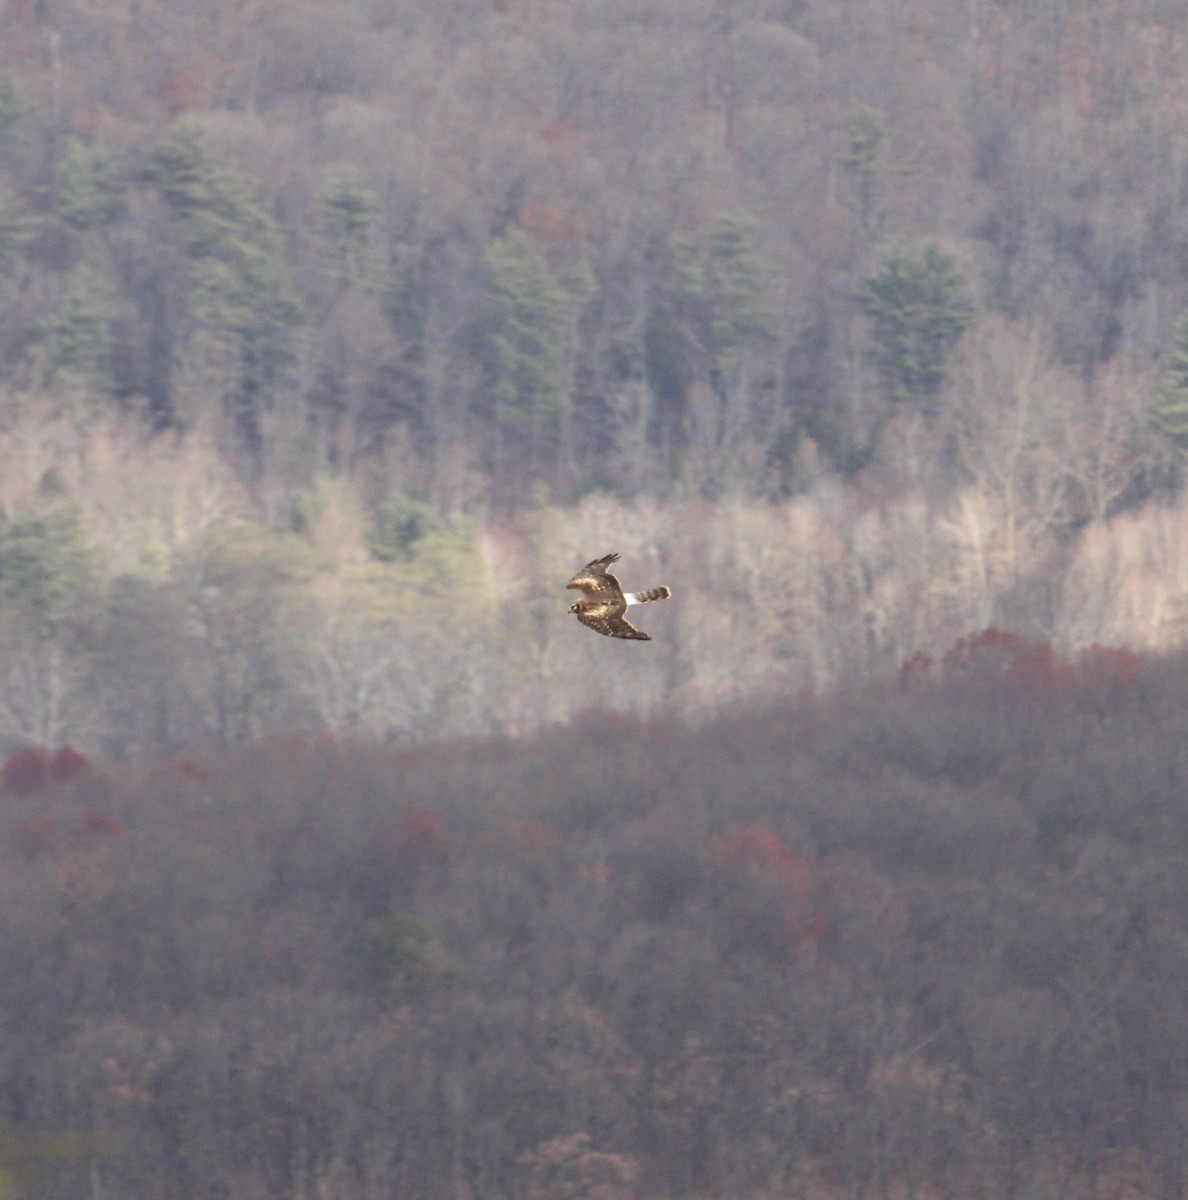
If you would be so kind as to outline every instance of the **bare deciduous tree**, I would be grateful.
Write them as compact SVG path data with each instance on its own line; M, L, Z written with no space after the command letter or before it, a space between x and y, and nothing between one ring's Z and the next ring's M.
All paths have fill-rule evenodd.
M978 527L988 534L982 554L985 571L993 587L1012 587L1048 547L1048 539L1071 522L1075 514L1070 416L1077 411L1082 393L1074 378L1054 361L1049 344L1037 325L1017 326L989 317L968 334L957 375L948 395L958 471L977 500L973 501L990 525L979 518Z

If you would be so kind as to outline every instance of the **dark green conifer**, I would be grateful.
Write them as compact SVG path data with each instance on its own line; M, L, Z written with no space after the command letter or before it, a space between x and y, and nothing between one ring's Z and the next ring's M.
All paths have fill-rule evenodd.
M1153 414L1156 426L1165 437L1180 449L1188 449L1188 314L1184 314L1177 325L1171 356L1164 370L1156 397Z
M354 172L344 172L333 177L320 196L318 216L319 231L325 241L336 269L353 282L363 273L366 256L368 232L378 208L378 202L374 192L364 186Z
M190 313L198 329L220 350L227 377L218 381L240 432L252 443L258 441L260 413L277 386L291 355L291 337L303 313L290 284L276 224L253 197L249 180L207 150L202 125L193 118L181 118L153 150L149 174L163 199L175 212L190 261Z
M927 243L919 254L912 251L901 241L894 242L879 273L865 282L857 297L858 308L871 320L874 358L889 398L898 402L923 401L937 394L945 382L947 358L972 319L972 309L963 295L964 281L955 259L934 242Z
M120 212L124 201L125 189L110 151L100 142L88 144L71 137L59 166L56 201L58 212L66 222L79 231L101 228L114 220Z
M728 214L720 218L704 236L676 238L672 244L676 277L674 293L686 314L685 329L692 334L712 370L723 378L729 376L770 329L773 314L768 293L766 272L756 244L756 223L743 214Z
M538 433L555 423L562 409L565 389L565 364L572 298L554 278L545 259L522 231L512 231L491 244L486 255L490 309L489 337L494 351L495 374L492 387L496 422L503 430L516 434Z
M72 376L91 394L101 394L111 387L112 353L112 328L116 314L110 291L101 275L87 264L80 264L71 271L67 279L65 294L52 334L52 355L55 368Z

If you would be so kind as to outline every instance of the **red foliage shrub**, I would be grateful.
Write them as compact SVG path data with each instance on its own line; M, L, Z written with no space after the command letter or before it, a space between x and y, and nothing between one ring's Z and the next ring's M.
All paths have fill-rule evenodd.
M1050 643L1042 639L1032 639L992 625L981 632L958 639L942 658L942 665L948 678L961 678L986 687L1000 699L1012 702L1043 701L1067 689L1073 678L1073 669L1058 658Z
M828 930L829 924L828 919L823 913L815 912L803 917L789 916L786 931L787 938L791 946L798 954L812 956L817 953L820 943Z
M569 213L562 209L525 201L517 213L517 224L519 228L544 240L553 242L571 239L582 240L588 232L587 223L581 215Z
M69 782L81 775L88 773L93 769L91 761L84 755L69 746L64 746L55 752L48 764L50 778L55 782Z
M44 749L29 747L15 752L6 759L0 773L0 790L17 795L30 795L45 788L50 779L50 756Z
M800 856L774 833L757 826L731 827L710 841L707 851L710 861L719 867L743 871L753 882L774 886L785 909L778 941L783 953L791 951L799 955L815 953L828 928L828 919L817 908L815 900L817 888L812 874Z
M194 783L203 783L208 781L211 776L210 770L190 760L180 760L166 767L166 773L178 776Z
M566 162L571 162L576 158L580 150L580 145L578 137L570 127L558 122L554 122L545 129L543 136L546 143L554 155L559 159Z
M1085 703L1097 709L1109 708L1133 693L1141 681L1143 658L1132 650L1093 645L1071 660L1061 659L1046 640L1029 638L992 626L980 632L957 640L941 659L944 677L986 687L999 699L1015 703L1044 702L1060 697L1074 703ZM903 662L900 674L901 683L927 676L933 665L932 657L919 650Z
M904 660L900 666L899 679L901 685L906 686L916 679L928 676L936 660L931 654L919 649Z
M1080 654L1074 665L1078 689L1083 699L1096 707L1107 708L1118 704L1134 693L1140 682L1143 660L1139 655L1127 649L1106 647L1094 644Z
M799 855L773 832L754 826L729 828L710 842L708 853L712 862L719 865L739 865L750 871L774 875L786 883L801 886L806 881L808 873Z
M127 834L128 829L122 822L99 810L93 809L86 812L81 819L79 826L79 832L85 835L112 836L121 836Z
M182 69L169 71L161 87L161 98L172 118L184 113L203 110L209 107L211 98L211 83L209 69Z
M396 849L400 856L419 861L442 861L448 857L447 834L439 816L431 811L415 808L406 808L401 810L397 818Z
M44 749L33 747L24 748L11 754L0 770L0 789L17 795L30 795L45 788L52 783L69 783L94 770L91 761L84 755L67 745L52 754Z
M540 862L546 861L557 847L559 836L556 830L537 821L514 822L500 822L485 834L481 844L484 852L509 852L513 857Z

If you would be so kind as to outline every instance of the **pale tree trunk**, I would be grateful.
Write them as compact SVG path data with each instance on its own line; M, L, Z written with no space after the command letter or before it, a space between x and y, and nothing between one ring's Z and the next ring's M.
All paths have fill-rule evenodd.
M989 580L995 592L1013 587L1038 560L1054 533L1067 524L1074 512L1073 482L1068 458L1067 415L1076 411L1082 393L1073 379L1055 362L1038 326L1019 327L988 318L962 348L963 362L950 392L958 466L979 502L979 533L990 523ZM957 521L969 528L971 517L969 508Z
M0 735L16 741L48 747L60 747L67 744L91 746L98 731L98 714L87 701L87 667L63 646L59 638L29 632L24 636L17 632L8 638L4 649L5 667L0 688Z

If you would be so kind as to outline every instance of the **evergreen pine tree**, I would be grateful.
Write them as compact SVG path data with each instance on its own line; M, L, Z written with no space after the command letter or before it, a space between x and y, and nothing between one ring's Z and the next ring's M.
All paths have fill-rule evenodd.
M543 433L554 425L562 409L565 385L565 363L572 297L554 279L546 261L523 232L513 230L493 243L486 254L489 277L490 318L489 333L495 361L493 388L496 424L507 432L522 435Z
M886 141L888 126L886 115L880 110L857 103L847 114L847 147L841 157L842 164L852 182L854 201L863 235L868 239L874 236L878 223L878 203L879 160Z
M842 157L843 166L860 172L872 172L884 144L887 133L887 117L882 111L862 104L856 104L848 112L846 122L848 146Z
M690 328L712 371L723 381L747 358L757 342L769 332L772 316L765 270L756 245L756 222L740 214L729 214L719 219L704 238L686 237L673 240L673 255L676 274L675 296L687 312L686 329Z
M0 76L0 137L7 133L31 108L32 104L25 91L10 72L2 72Z
M889 397L897 402L922 401L936 394L945 383L945 361L972 319L972 310L962 295L963 279L954 258L930 241L919 255L913 253L899 240L893 244L878 275L866 281L857 298L858 307L871 320L875 360Z
M1156 426L1165 437L1181 450L1188 449L1188 312L1177 323L1171 356L1164 370L1156 396L1153 414Z
M115 219L123 204L125 188L119 176L111 153L99 142L88 144L71 137L60 164L57 192L57 209L62 218L75 229L83 231L102 227Z
M71 507L57 507L38 515L11 521L0 511L0 611L18 610L48 627L58 623L85 593L93 579L91 559L77 511Z
M767 272L758 248L755 222L744 214L724 214L709 229L697 235L674 238L670 245L673 271L668 304L660 306L649 336L649 371L658 395L674 400L670 418L684 451L682 467L687 482L713 493L731 478L740 479L742 446L765 436L757 396L771 376L764 360L774 315L769 296Z
M366 536L366 543L372 556L380 562L393 562L411 557L416 542L440 527L440 522L429 507L397 489L386 494L376 505L372 512Z
M239 431L253 448L259 441L261 413L277 386L291 355L291 334L301 318L301 308L288 280L277 225L255 200L248 179L208 151L202 125L192 118L181 118L152 151L150 178L175 214L190 263L190 314L197 328L219 352L212 360L226 377L210 381L217 384Z
M71 270L67 280L64 298L52 331L52 360L55 368L73 383L78 384L90 397L102 394L110 390L112 378L112 328L116 313L110 291L99 273L84 263Z
M202 246L198 232L227 235L234 231L224 224L221 231L210 229L218 216L233 217L246 192L246 183L213 156L206 147L204 126L196 118L188 116L177 120L152 150L148 174L163 199L187 225L191 238L191 251L200 253Z
M0 268L8 268L26 250L33 238L36 227L36 220L26 215L6 191L0 186Z
M364 186L354 172L345 172L334 177L323 191L319 199L318 223L320 232L327 245L336 269L349 280L355 280L363 273L367 247L367 236L379 204L374 193Z

